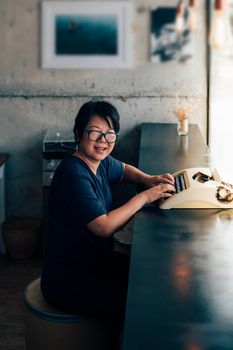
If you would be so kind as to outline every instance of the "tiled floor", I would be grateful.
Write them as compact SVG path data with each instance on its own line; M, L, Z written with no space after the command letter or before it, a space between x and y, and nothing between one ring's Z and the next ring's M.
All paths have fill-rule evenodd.
M41 261L38 257L31 260L23 261L13 261L5 256L0 256L0 350L24 350L24 322L25 308L23 300L23 294L25 288L29 282L39 276L41 271Z

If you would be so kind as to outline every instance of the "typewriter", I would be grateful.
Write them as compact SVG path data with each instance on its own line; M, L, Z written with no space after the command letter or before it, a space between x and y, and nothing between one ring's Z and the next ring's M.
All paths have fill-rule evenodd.
M229 183L222 181L218 170L216 168L212 173L209 168L187 168L179 171L173 174L175 181L174 187L176 188L176 192L172 193L172 197L161 199L159 206L161 209L192 208L233 208L233 185Z

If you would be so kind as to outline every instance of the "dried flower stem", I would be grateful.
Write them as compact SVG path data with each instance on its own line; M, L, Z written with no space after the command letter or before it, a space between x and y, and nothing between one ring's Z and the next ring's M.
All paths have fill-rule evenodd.
M186 120L184 119L188 119L191 115L192 111L192 108L187 106L186 107L182 106L176 106L172 111L180 122Z

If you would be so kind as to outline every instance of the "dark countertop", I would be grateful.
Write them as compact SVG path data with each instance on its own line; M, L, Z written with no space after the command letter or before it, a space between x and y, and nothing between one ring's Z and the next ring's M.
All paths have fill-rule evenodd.
M139 167L141 170L151 174L157 174L169 172L171 173L185 168L196 167L207 167L211 165L211 161L208 148L203 138L197 125L193 124L189 125L189 134L186 136L177 136L176 124L162 124L146 123L142 125L139 158Z
M192 209L162 210L156 206L144 208L135 215L126 315L123 345L123 350L139 349L152 350L233 350L233 209L226 210L208 209ZM176 136L176 125L154 124L143 124L142 131L139 167L150 173L172 172L189 167L206 167L210 166L209 152L197 126L191 124L188 136Z

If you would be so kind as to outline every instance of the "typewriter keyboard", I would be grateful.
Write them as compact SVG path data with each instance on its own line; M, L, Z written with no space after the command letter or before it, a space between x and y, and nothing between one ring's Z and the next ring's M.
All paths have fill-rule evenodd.
M186 186L185 179L183 174L178 174L180 175L175 176L175 182L174 186L176 190L176 193L180 192L186 189L187 188Z

